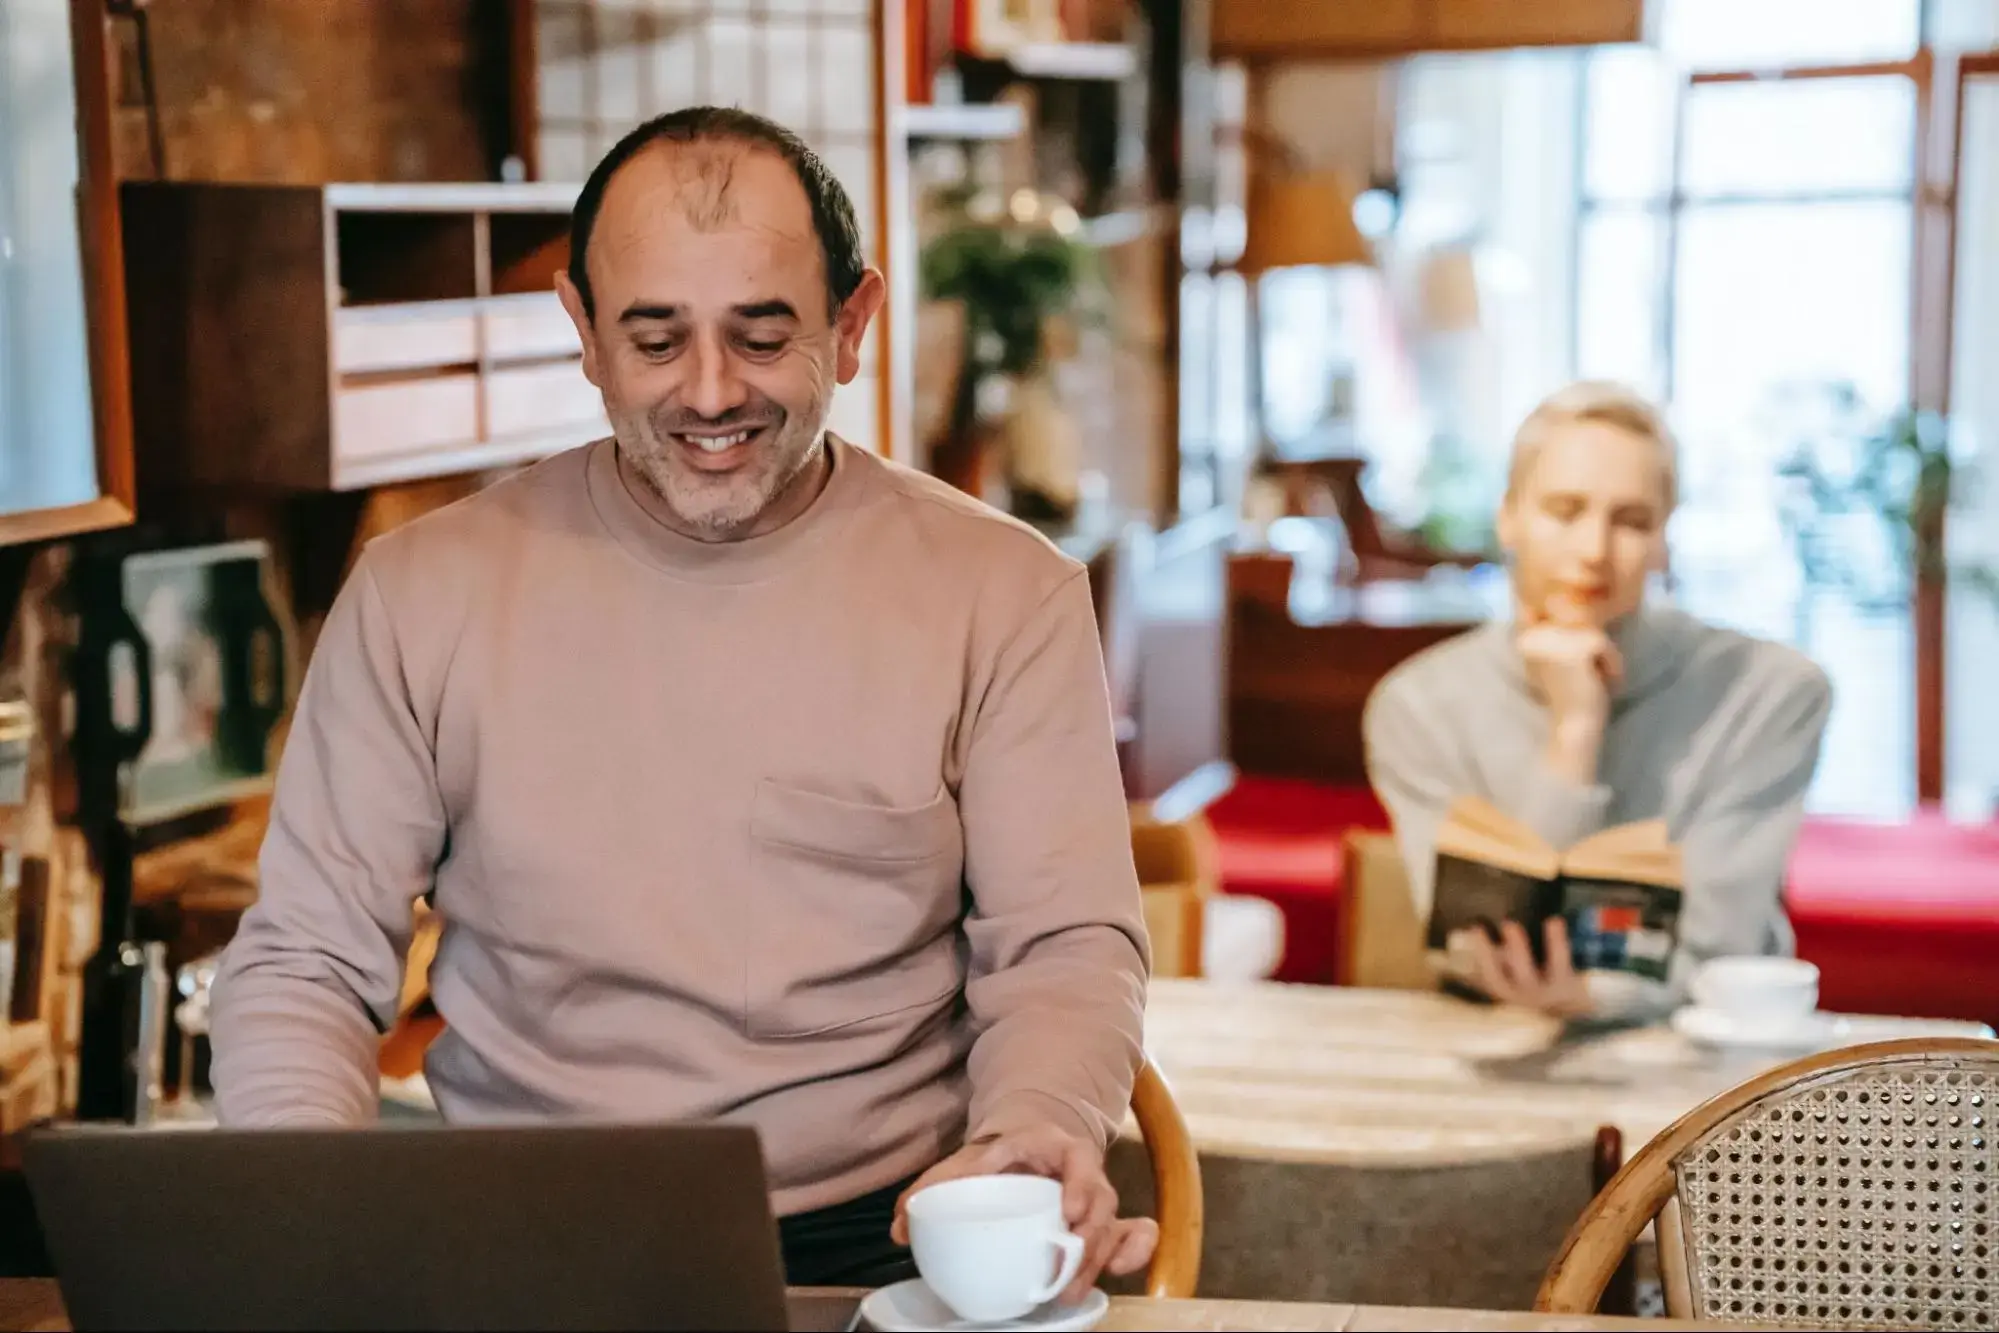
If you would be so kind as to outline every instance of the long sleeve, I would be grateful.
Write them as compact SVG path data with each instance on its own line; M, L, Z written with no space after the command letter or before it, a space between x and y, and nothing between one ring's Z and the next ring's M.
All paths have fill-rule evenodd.
M1781 896L1787 864L1801 824L1805 797L1815 772L1832 700L1831 686L1820 669L1804 663L1805 673L1788 680L1735 729L1729 752L1709 770L1712 786L1677 833L1682 849L1687 886L1673 979L1681 990L1690 970L1712 957L1733 954L1763 954L1789 939L1781 921Z
M1437 833L1452 803L1463 796L1486 795L1463 751L1463 739L1454 735L1436 701L1426 699L1416 677L1391 677L1373 693L1364 711L1363 732L1369 781L1387 807L1419 915L1426 918L1432 901ZM1563 848L1602 828L1613 796L1607 785L1576 786L1549 770L1538 755L1524 756L1508 789L1493 802L1505 813L1532 828L1552 846Z
M213 991L214 1074L220 1119L227 1125L364 1124L378 1114L377 1038L394 1021L416 898L428 890L444 841L445 823L429 743L414 712L390 612L365 556L336 601L313 654L283 754L260 864L260 893L226 950Z
M1079 570L1056 588L1001 648L977 709L959 796L972 905L965 927L971 951L966 997L979 1032L969 1058L971 1134L996 1133L1028 1123L1053 1122L1106 1144L1124 1117L1138 1063L1149 957L1099 646L1085 573Z

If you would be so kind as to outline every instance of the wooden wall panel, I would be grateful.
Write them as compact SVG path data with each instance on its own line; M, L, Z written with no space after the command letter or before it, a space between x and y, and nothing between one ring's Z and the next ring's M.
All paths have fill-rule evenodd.
M1567 46L1638 41L1643 33L1643 0L1214 0L1213 43L1217 57L1253 60L1291 60L1392 57L1430 50L1463 50L1539 46Z
M176 0L147 9L168 175L176 178L300 182L335 180L490 180L504 145L506 9L494 0ZM123 22L117 142L121 176L151 176L134 29Z

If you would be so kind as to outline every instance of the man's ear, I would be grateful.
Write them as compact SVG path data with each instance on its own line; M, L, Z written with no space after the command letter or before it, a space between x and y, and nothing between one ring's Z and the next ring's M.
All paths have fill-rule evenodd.
M603 386L599 371L599 356L593 321L585 308L581 294L565 271L557 271L555 282L556 290L563 307L575 326L582 346L582 368L586 378L600 390Z
M860 369L860 349L869 325L885 302L887 291L884 277L877 269L866 269L859 284L835 315L834 324L837 341L837 383L847 384L853 381Z

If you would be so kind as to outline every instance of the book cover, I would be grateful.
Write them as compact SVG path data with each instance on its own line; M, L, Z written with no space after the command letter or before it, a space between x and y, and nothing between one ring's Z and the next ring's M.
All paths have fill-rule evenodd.
M1510 920L1524 928L1538 966L1545 966L1544 921L1559 914L1567 923L1574 966L1579 970L1619 971L1663 982L1676 944L1684 881L1681 855L1669 840L1663 819L1614 826L1561 851L1484 801L1466 797L1454 805L1439 833L1427 946L1441 952L1454 932L1478 926L1496 940L1500 923Z

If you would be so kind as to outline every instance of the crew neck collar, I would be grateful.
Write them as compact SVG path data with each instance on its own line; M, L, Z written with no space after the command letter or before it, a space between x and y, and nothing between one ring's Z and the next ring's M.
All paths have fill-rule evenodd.
M597 516L617 542L640 561L678 579L720 584L761 582L782 572L838 527L852 507L864 483L862 470L848 454L853 447L828 431L821 442L830 466L830 476L807 509L775 531L740 540L707 542L692 538L666 525L634 490L643 483L624 474L614 437L592 444L586 470L588 493Z

